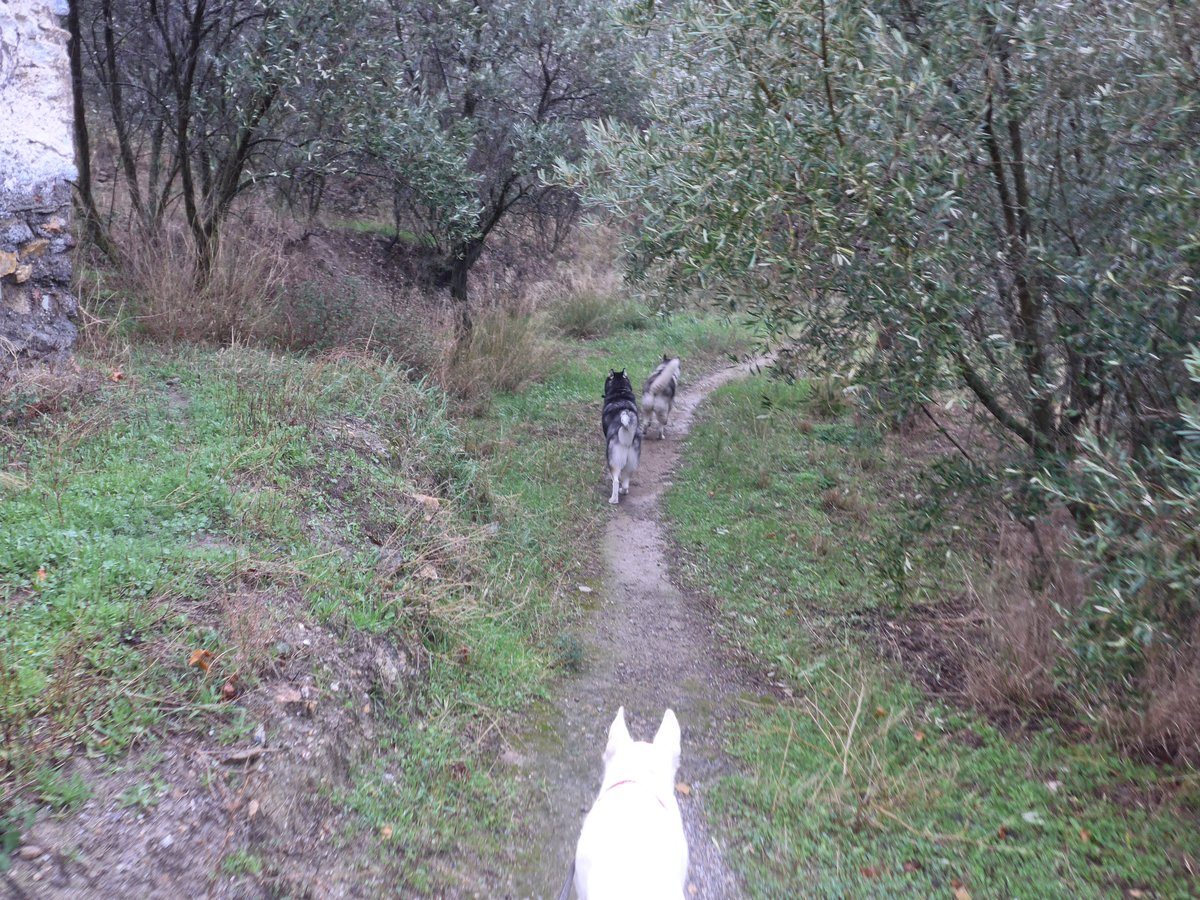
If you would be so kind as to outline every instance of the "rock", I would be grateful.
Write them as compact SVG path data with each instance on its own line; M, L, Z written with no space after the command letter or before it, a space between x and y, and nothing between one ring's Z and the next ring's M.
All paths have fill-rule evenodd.
M32 265L27 264L17 266L14 275L15 279L18 284L26 283L31 277L33 269Z
M0 278L14 273L18 270L18 256L17 252L0 251Z
M24 860L33 860L43 855L46 851L41 846L34 844L28 844L21 847L18 852L18 856Z
M279 703L286 706L303 702L303 696L300 690L290 685L285 685L275 692L275 700Z
M20 257L23 259L28 259L41 257L50 248L50 241L45 238L39 238L26 243L20 250Z
M5 244L17 246L21 245L33 238L33 233L22 218L10 218L0 221L0 244Z

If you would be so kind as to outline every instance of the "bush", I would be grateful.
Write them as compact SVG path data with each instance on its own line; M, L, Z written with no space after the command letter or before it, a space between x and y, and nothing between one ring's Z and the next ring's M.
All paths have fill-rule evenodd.
M546 376L554 364L554 355L542 340L535 317L496 309L477 316L469 338L457 342L446 350L441 369L441 381L446 390L461 401L473 412L482 413L487 409L493 392L513 392Z
M550 314L551 324L565 336L578 339L590 339L604 336L617 329L633 329L644 327L646 317L634 304L617 300L611 295L588 291L581 291L568 296L552 308Z
M437 332L418 310L415 300L407 302L404 296L359 278L345 278L305 282L291 290L275 312L274 325L280 343L287 348L327 350L336 347L354 347L373 351L389 357L402 366L421 373L432 373L438 368L442 350Z
M1200 410L1195 402L1179 399L1179 450L1173 454L1160 447L1148 459L1134 459L1111 443L1103 444L1094 437L1083 439L1077 466L1066 476L1045 472L1034 481L1047 495L1073 505L1077 516L1088 524L1077 545L1080 556L1096 569L1096 585L1092 601L1074 612L1063 635L1073 652L1070 677L1090 684L1107 695L1115 695L1116 720L1122 731L1158 755L1200 757ZM1200 352L1194 349L1186 364L1191 381L1200 386Z

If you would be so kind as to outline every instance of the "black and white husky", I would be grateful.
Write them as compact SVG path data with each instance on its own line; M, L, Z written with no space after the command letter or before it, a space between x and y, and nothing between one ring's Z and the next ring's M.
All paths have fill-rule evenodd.
M638 466L641 446L637 405L631 382L625 371L612 370L605 383L602 416L602 426L606 439L606 458L608 471L612 478L612 493L609 501L612 505L619 503L619 494L628 493L630 477Z
M660 440L665 437L665 429L672 408L680 373L680 360L664 354L661 362L652 372L644 383L642 401L642 407L647 434L654 423L658 423Z

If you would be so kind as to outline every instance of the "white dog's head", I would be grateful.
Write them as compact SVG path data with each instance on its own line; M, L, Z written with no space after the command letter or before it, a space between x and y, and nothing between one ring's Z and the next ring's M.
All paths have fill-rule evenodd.
M622 706L611 725L604 755L604 775L601 789L583 825L576 851L574 884L580 900L628 900L633 897L683 898L688 862L687 841L675 792L675 774L680 761L681 736L679 724L673 712L667 709L652 743L634 741L629 733Z
M681 734L679 724L673 711L667 709L652 742L634 741L627 728L624 711L621 706L611 726L604 755L605 769L602 788L624 780L637 781L651 787L665 797L673 797L675 774L679 766L681 751Z

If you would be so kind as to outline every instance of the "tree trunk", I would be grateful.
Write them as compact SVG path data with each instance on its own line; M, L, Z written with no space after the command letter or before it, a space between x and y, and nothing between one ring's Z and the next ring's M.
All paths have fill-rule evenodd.
M79 0L70 0L68 14L69 52L74 118L73 124L77 158L78 178L75 188L77 204L84 226L85 237L113 262L117 261L116 250L103 226L95 203L91 175L90 138L86 118L86 109L84 100Z
M450 263L448 283L451 296L456 308L455 329L457 338L460 342L469 337L473 327L469 306L468 277L470 271L481 256L484 244L482 240L476 239L459 246Z

